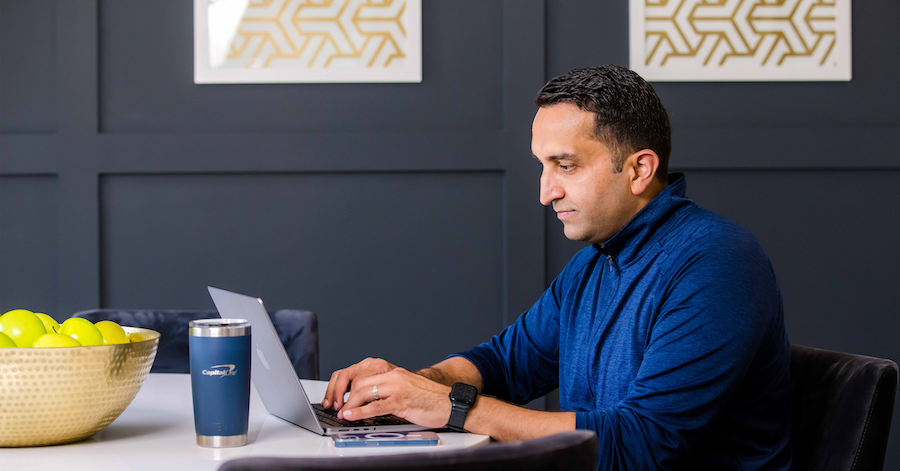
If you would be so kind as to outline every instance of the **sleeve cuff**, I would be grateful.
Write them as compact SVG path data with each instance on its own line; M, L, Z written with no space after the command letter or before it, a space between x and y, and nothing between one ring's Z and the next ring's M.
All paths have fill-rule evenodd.
M576 411L576 429L583 429L596 431L593 425L593 413L586 411Z
M483 394L501 398L506 398L509 394L503 386L505 383L499 380L504 377L496 365L497 360L490 351L480 346L465 352L450 355L446 358L457 357L461 357L471 362L478 370L482 379L482 385L480 393Z

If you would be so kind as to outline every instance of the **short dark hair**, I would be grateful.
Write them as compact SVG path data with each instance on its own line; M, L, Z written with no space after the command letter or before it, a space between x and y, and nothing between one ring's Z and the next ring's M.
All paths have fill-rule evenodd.
M582 110L596 113L593 136L609 148L615 171L621 173L626 156L643 149L653 150L659 157L660 161L656 176L663 181L667 181L668 161L671 150L671 131L667 113L652 86L636 73L626 68L614 65L605 65L597 67L576 69L550 80L540 91L535 101L538 108L561 103L572 103Z

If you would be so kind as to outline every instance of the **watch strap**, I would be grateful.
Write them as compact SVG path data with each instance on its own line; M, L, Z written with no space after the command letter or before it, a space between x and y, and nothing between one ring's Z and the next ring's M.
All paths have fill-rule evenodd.
M464 426L470 405L461 402L451 401L452 405L452 408L447 427L455 431L461 432L465 432Z

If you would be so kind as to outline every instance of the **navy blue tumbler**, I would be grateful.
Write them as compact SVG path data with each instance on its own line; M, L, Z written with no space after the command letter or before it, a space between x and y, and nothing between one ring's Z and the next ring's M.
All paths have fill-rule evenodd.
M197 445L205 447L233 447L247 445L249 409L251 351L251 327L248 321L241 319L205 319L191 321L189 325L189 344L192 393Z

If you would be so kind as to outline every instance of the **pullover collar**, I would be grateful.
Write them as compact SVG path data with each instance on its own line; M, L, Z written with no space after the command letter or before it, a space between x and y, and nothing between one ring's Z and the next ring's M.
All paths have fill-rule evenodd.
M644 252L662 237L661 228L670 220L677 210L693 203L686 196L686 180L684 174L678 173L669 174L669 185L657 195L634 216L612 237L602 245L594 244L594 248L608 258L618 270L627 267L640 258Z

